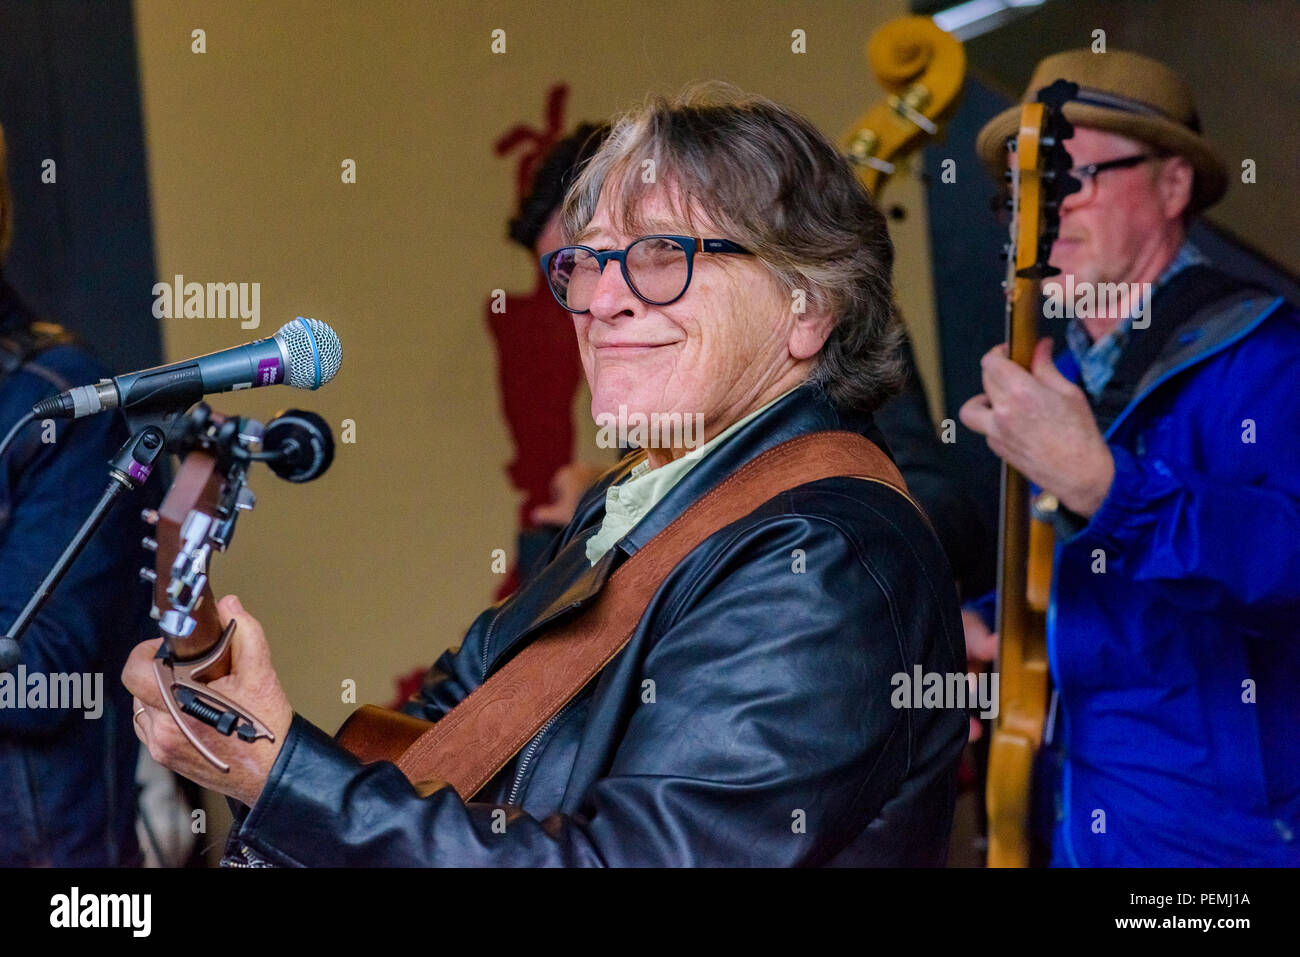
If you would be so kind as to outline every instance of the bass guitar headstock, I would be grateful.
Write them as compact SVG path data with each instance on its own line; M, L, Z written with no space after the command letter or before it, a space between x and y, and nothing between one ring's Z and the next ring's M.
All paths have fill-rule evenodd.
M1073 163L1064 143L1075 133L1061 107L1077 95L1078 85L1060 79L1039 92L1036 101L1023 104L1017 134L1008 140L1008 167L1006 175L1010 188L1010 240L1006 249L1007 271L1005 286L1008 298L1007 339L1012 360L1028 369L1036 340L1036 326L1029 301L1035 307L1039 281L1060 272L1050 264L1050 253L1060 231L1060 203L1083 186L1070 172ZM1019 316L1013 307L1020 301Z
M1063 104L1077 95L1077 84L1059 80L1039 91L1037 102L1023 104L1018 134L1008 141L1009 155L1008 179L1011 185L1012 240L1015 253L1009 257L1018 277L1039 280L1060 273L1049 261L1051 250L1059 232L1061 203L1071 194L1081 189L1083 183L1069 174L1073 164L1064 142L1074 134L1074 128L1062 111Z

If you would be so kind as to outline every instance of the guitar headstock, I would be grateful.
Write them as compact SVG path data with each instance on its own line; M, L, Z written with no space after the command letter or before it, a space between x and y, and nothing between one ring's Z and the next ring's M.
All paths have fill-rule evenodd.
M187 658L215 644L222 632L207 576L208 564L212 548L208 533L219 520L219 504L222 497L222 477L216 470L215 457L196 449L186 456L176 477L157 513L146 513L146 522L153 524L156 547L153 603L155 616L178 657Z
M1062 105L1077 95L1078 84L1058 80L1038 92L1037 101L1022 105L1018 133L1008 144L1010 151L1008 174L1012 189L1011 261L1015 275L1021 278L1039 280L1060 273L1048 260L1059 232L1061 204L1068 195L1081 189L1082 183L1070 174L1073 163L1064 143L1074 134L1074 127L1063 114Z
M212 553L226 548L230 542L238 512L252 507L253 496L246 486L246 467L223 454L221 444L205 440L221 430L238 430L239 422L204 411L201 427L195 428L177 474L158 511L147 511L143 517L153 528L153 536L145 541L155 552L153 612L176 660L195 660L217 644L223 634L207 574Z
M221 416L201 402L173 425L166 447L184 456L178 473L159 510L144 513L156 536L145 541L156 553L154 580L154 612L164 639L154 659L155 676L166 708L191 745L217 769L228 772L230 766L205 745L190 725L192 720L245 741L274 740L273 732L253 714L211 687L209 683L230 674L236 617L222 628L208 578L211 554L229 547L239 512L253 508L255 500L245 481L250 464L263 461L279 476L295 484L310 481L325 473L333 458L333 443L327 423L313 412L286 409L265 426L253 420Z
M888 95L860 117L842 141L843 149L857 169L859 180L875 198L901 158L938 133L938 123L954 106L964 80L966 61L963 47L956 38L936 26L930 17L910 16L889 21L872 34L865 53L877 79Z
M247 466L253 459L247 447L261 439L261 424L219 416L201 404L184 419L182 433L173 439L185 458L159 510L145 512L145 521L154 527L155 537L145 542L156 551L154 578L154 613L164 640L154 660L155 675L165 706L191 744L216 767L224 772L230 767L198 738L188 722L192 719L247 741L274 737L266 725L236 703L210 688L207 683L230 673L234 620L222 627L208 577L211 554L230 545L238 512L253 507L253 498L245 483Z
M1022 104L1017 135L1008 139L1008 167L1006 175L1010 188L1010 240L1006 247L1007 270L1004 286L1007 302L1005 335L1010 359L1024 368L1030 368L1037 335L1035 315L1040 280L1060 273L1048 260L1060 228L1060 205L1067 196L1081 188L1081 182L1069 173L1073 163L1064 143L1075 131L1062 112L1063 104L1077 95L1078 85L1060 80L1039 91L1036 101Z

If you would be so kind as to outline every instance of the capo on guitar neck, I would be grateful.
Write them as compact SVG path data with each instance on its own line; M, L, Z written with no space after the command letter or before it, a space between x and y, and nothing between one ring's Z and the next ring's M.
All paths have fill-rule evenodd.
M182 715L187 715L213 728L223 735L236 734L240 739L250 743L262 737L274 742L274 736L261 721L236 704L208 687L205 682L229 673L230 641L238 624L232 619L223 631L221 637L208 653L197 659L181 662L175 660L166 633L154 661L155 676L168 711L188 740L205 759L224 772L229 771L229 765L214 755L195 735Z

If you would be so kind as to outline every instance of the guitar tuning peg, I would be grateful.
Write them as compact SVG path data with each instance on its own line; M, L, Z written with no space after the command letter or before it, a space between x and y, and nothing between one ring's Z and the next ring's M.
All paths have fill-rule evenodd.
M157 573L152 569L142 567L139 571L139 576L141 580L150 583L156 583L157 579Z
M151 552L156 552L158 548L158 542L153 538L148 536L144 536L141 541L142 547Z
M152 605L150 611L150 618L156 621L161 620L161 611L156 605Z
M244 418L240 420L239 441L245 445L260 444L266 427L256 420Z
M159 520L159 514L156 509L146 508L141 513L141 518L144 523L150 525L157 525Z

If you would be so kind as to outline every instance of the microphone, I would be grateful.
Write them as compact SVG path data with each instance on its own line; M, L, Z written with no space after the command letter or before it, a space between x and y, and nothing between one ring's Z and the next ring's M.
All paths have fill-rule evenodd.
M32 407L36 418L80 418L106 410L187 407L200 400L204 395L284 383L295 388L316 389L336 376L341 364L341 345L335 332L323 321L300 317L284 325L274 336L188 360L105 379L94 385L77 387L39 401Z

